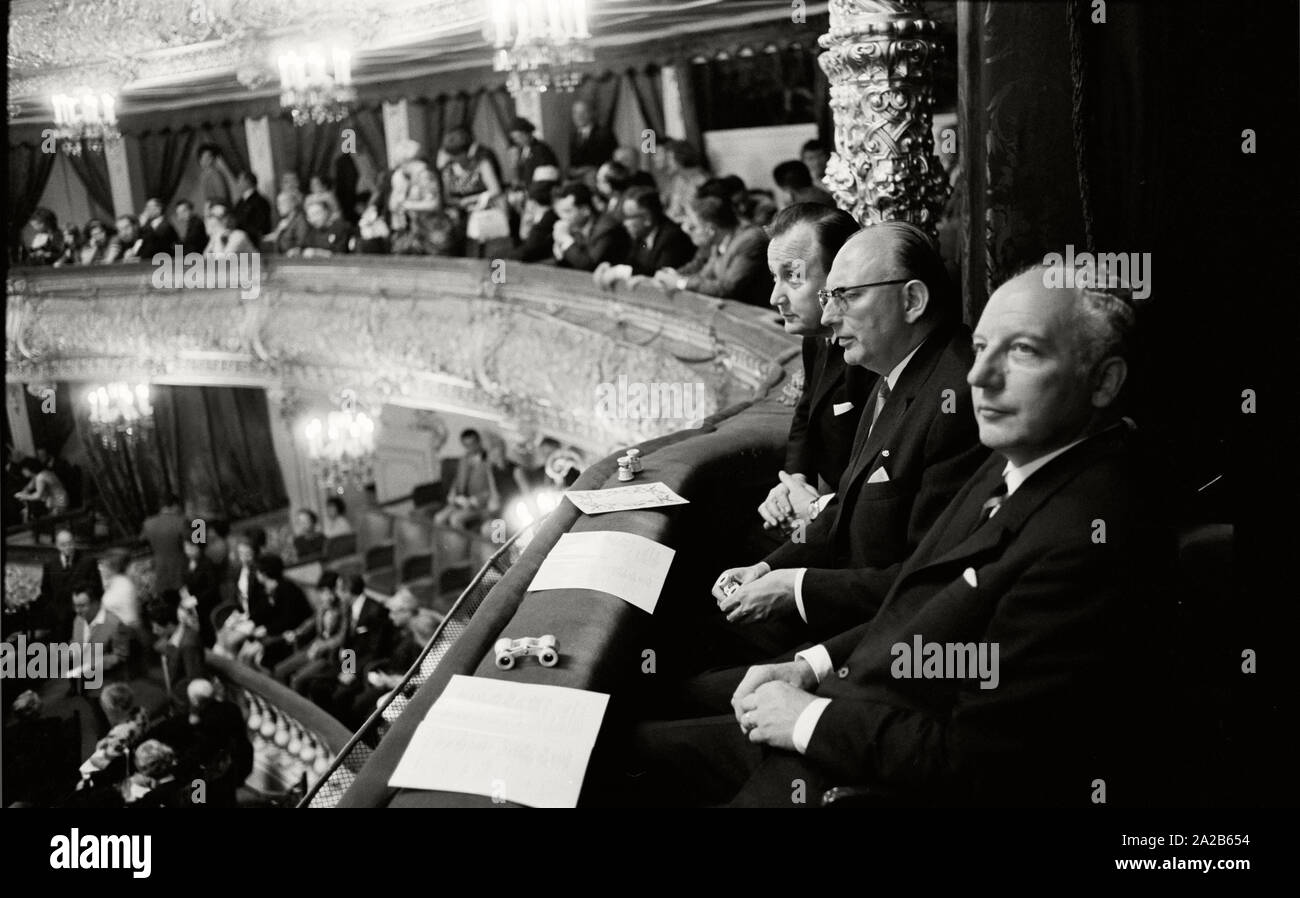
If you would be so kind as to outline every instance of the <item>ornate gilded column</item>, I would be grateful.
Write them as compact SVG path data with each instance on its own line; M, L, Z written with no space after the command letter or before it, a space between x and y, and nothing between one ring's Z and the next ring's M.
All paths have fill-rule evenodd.
M829 0L830 30L818 40L825 51L818 60L829 80L837 150L827 166L825 181L838 203L865 225L887 220L911 221L934 235L949 192L947 177L933 151L932 118L934 60L938 50L935 25L916 0Z

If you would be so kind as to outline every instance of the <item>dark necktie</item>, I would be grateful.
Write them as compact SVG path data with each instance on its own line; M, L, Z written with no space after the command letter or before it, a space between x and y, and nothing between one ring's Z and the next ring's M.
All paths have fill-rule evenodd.
M886 378L882 378L875 402L870 425L868 431L868 438L885 406L891 391Z
M993 494L983 504L979 521L979 525L982 525L990 519L998 510L1006 499L1008 487L1005 477L999 483Z

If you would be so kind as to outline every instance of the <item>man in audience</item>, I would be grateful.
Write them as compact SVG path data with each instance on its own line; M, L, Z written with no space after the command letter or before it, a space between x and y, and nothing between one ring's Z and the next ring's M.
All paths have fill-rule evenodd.
M757 305L767 305L773 285L766 258L768 239L762 229L755 227L742 228L730 203L718 197L706 196L691 202L684 229L701 252L682 269L667 267L656 272L655 281L666 291L689 290L711 296Z
M755 565L724 570L714 587L714 597L729 623L744 625L736 638L758 656L768 657L809 639L831 635L872 618L907 556L914 550L947 504L988 454L979 442L965 377L971 362L969 331L960 321L958 305L932 240L914 225L892 220L866 228L849 238L835 258L818 302L824 303L821 323L830 327L848 365L861 366L878 375L874 392L860 419L848 465L837 486L836 501L807 525L800 540L792 538ZM729 594L728 583L741 587Z
M633 275L653 277L656 272L665 268L674 269L688 264L695 254L695 247L689 236L674 222L666 216L659 195L653 188L635 187L627 191L622 200L622 222L632 241L632 248L627 258Z
M215 564L205 555L205 546L189 537L182 540L182 550L185 556L180 593L183 602L193 605L197 618L201 644L209 648L213 646L215 638L211 617L212 613L220 603L220 572Z
M621 215L622 201L626 192L631 185L631 172L620 163L610 161L603 164L596 170L595 180L596 198L600 211L617 217Z
M72 594L73 587L78 584L93 584L99 580L97 560L76 547L71 530L61 529L55 534L55 545L59 555L43 565L40 589L34 604L30 624L37 631L46 631L51 641L63 642L69 640L75 616Z
M345 633L339 651L338 675L333 681L318 682L310 691L314 702L338 716L347 716L356 697L365 688L364 672L370 664L389 655L393 649L397 634L385 606L366 595L364 579L360 575L352 574L340 577L337 589L345 625Z
M576 100L572 107L573 128L570 133L569 148L570 159L568 177L574 180L585 180L602 165L609 161L617 144L612 134L605 128L595 122L593 112L589 104L583 100Z
M235 218L237 228L244 231L254 245L260 247L262 238L272 231L272 218L270 201L258 191L255 175L249 170L245 169L235 176L235 184L239 197L232 210Z
M232 702L219 698L211 680L194 678L187 686L188 714L175 716L153 728L148 736L162 741L176 749L180 767L189 774L203 779L207 787L207 807L235 807L238 788L253 770L253 749L242 713Z
M151 198L147 200L139 221L139 226L142 242L140 257L150 262L156 253L173 254L175 245L180 242L177 233L166 219L165 212L165 204L159 198Z
M828 192L815 186L807 166L799 160L789 160L776 166L773 172L773 178L780 192L782 208L795 203L808 202L835 207L835 202Z
M202 641L195 625L198 618L180 615L181 596L174 590L167 590L147 602L146 611L155 641L154 646L161 659L164 683L173 701L182 707L186 701L186 690L190 681L206 676Z
M813 186L823 190L827 189L824 183L825 170L830 158L830 154L826 147L818 140L814 139L804 143L801 149L801 160L807 168L812 178Z
M144 520L140 536L141 540L149 543L152 551L156 591L178 589L183 585L186 559L182 545L190 537L190 529L182 513L180 500L171 492L163 496L158 513Z
M406 587L401 587L387 602L388 614L396 637L395 646L389 655L374 659L365 669L363 678L357 682L359 690L341 720L354 728L359 728L374 710L379 699L397 686L413 664L438 625L437 615L430 609L421 609L414 595ZM338 708L341 714L346 709Z
M571 182L560 188L556 195L555 208L558 219L553 229L553 254L559 266L592 271L602 262L621 263L627 255L630 239L619 218L613 215L600 214L596 211L590 188L579 182Z
M244 232L236 227L235 221L226 204L214 201L208 204L208 209L206 230L210 237L209 242L204 252L206 256L225 257L241 253L252 253L258 251L257 247Z
M553 261L554 230L559 218L555 211L554 194L559 184L551 178L558 171L552 167L538 167L534 176L536 180L530 185L525 206L521 218L520 231L524 238L520 245L512 251L511 258L526 262Z
M1139 800L1145 734L1164 645L1153 622L1168 615L1160 599L1173 555L1172 539L1135 435L1117 413L1119 395L1127 377L1136 324L1131 301L1111 291L1048 287L1041 265L1011 279L991 296L974 334L975 361L968 375L981 441L995 452L955 497L904 565L874 619L778 663L749 669L734 694L731 717L646 727L640 743L654 775L647 788L680 790L685 800L790 807L793 781L815 797L832 785L861 785L911 801L990 804L1090 804L1103 775L1109 801Z
M292 651L294 631L312 615L312 608L301 588L285 576L283 560L277 555L266 554L258 557L256 575L262 590L262 601L251 609L250 616L256 626L252 637L261 643L261 650L256 659L261 666L271 670Z
M535 169L541 165L559 167L558 158L550 145L534 137L535 127L529 120L517 116L510 124L508 135L514 150L515 161L513 166L515 186L522 190L532 183Z
M785 465L780 478L758 510L766 528L792 528L797 521L809 522L814 502L820 502L819 512L825 509L848 464L862 410L873 400L877 379L865 366L845 364L843 350L822 322L822 310L818 298L838 251L859 228L855 219L846 212L816 204L796 204L781 211L769 228L768 264L775 283L770 303L781 315L786 332L802 338L803 382L790 427Z
M98 645L102 647L102 663L96 664L92 659L85 659L79 672L89 682L116 677L130 666L131 636L116 615L103 607L97 588L90 583L82 582L72 587L72 606L77 616L74 620L71 641L80 645ZM97 686L88 689L87 695L96 694Z
M313 195L305 201L305 210L307 229L301 233L299 242L289 247L285 254L292 257L300 255L304 258L323 258L352 252L355 247L356 229L340 216L332 219L329 207L319 196Z
M456 474L448 494L448 505L438 511L434 518L434 524L472 530L478 528L490 515L496 513L492 500L494 489L491 468L478 431L471 428L461 432L460 439L465 454L458 462Z
M692 145L683 140L673 140L666 145L666 163L667 183L663 192L667 216L684 227L690 210L690 205L696 198L698 188L708 179L699 153Z
M202 254L208 243L208 237L202 218L195 215L193 203L188 200L180 200L176 205L174 215L175 231L182 246L183 254L187 256L193 253Z
M296 651L274 667L274 677L301 694L307 696L317 680L333 681L338 673L338 651L347 632L347 623L337 591L339 576L337 572L326 570L319 576L313 595L314 615L297 628L290 640Z
M105 263L128 262L136 262L142 259L143 242L137 220L129 215L118 216L116 221L117 227L116 233L109 241L104 260Z

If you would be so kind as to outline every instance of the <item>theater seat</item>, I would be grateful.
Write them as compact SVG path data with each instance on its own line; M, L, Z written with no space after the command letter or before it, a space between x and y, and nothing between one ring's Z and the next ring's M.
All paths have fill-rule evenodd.
M395 560L395 547L391 543L370 547L363 554L362 572L368 588L390 596L395 589L398 576Z
M358 537L360 547L365 550L385 544L391 543L394 525L394 517L385 511L372 509L364 513L359 530Z
M306 536L294 536L293 545L298 564L320 560L323 555L326 539L323 534L314 534Z

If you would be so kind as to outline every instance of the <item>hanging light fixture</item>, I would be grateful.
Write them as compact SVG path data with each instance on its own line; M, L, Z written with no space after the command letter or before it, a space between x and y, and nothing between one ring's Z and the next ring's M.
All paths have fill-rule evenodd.
M318 417L309 421L305 432L309 453L318 483L322 489L341 494L349 483L362 489L373 480L375 443L375 423L369 416L355 409L355 399L345 391L341 403L341 409L329 412L324 420Z
M350 49L334 45L327 49L317 44L312 44L280 54L277 60L281 86L281 105L290 111L294 124L299 127L313 121L317 125L341 121L350 114L352 104L356 101L356 92L352 82Z
M122 136L117 126L116 96L108 92L99 92L86 88L80 88L72 94L55 94L50 98L54 110L55 134L60 143L62 151L70 155L81 155L83 143L93 152L101 151L107 141L118 140Z
M140 440L153 424L153 409L151 404L148 385L144 383L133 385L120 382L114 382L91 389L87 397L90 410L89 420L92 431L106 449L115 450L124 443L130 445Z
M494 46L494 71L508 72L507 87L512 95L529 90L545 91L550 89L573 90L582 76L574 67L593 61L587 17L587 0L489 0L488 37Z

